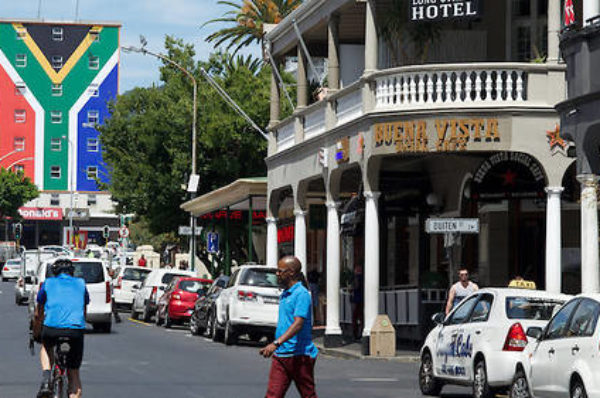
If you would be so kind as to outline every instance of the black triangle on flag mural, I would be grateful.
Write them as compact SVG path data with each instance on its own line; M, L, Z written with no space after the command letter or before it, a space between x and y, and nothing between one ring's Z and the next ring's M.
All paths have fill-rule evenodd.
M31 24L23 24L28 33L56 72L59 72L62 67L85 38L92 27L91 25L53 25ZM63 29L60 35L59 29Z

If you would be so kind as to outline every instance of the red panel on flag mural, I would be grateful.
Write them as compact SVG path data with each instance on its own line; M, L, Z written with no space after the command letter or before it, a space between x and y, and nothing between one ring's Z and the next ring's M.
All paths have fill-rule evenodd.
M575 15L574 11L573 0L566 0L565 3L564 18L564 22L565 26L569 26L575 23Z

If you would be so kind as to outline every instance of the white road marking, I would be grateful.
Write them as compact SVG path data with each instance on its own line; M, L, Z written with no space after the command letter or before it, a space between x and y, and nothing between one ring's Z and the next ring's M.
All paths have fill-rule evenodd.
M351 381L356 382L397 382L400 380L396 378L352 378Z

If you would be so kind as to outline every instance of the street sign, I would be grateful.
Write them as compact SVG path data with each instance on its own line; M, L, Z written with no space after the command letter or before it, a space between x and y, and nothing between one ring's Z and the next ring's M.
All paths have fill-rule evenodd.
M219 251L219 234L215 232L209 232L207 235L207 244L208 252L211 253L218 253Z
M88 221L90 218L90 214L89 209L81 208L75 208L71 209L66 207L64 216L66 220L67 219L71 218L76 221Z
M190 226L179 226L179 227L178 231L179 235L187 236L191 236L192 234L192 227ZM195 230L195 234L196 236L200 236L202 231L202 227L196 227Z
M479 234L479 219L469 218L430 218L426 220L425 231L430 234L456 233L469 234Z
M197 192L200 179L200 176L196 174L194 174L190 176L187 189L187 192L193 193Z
M130 233L129 229L125 226L124 226L119 229L119 234L120 238L128 238Z

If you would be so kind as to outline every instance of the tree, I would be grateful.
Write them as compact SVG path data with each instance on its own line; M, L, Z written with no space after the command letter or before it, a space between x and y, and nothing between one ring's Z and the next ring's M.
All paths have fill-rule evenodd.
M207 41L213 42L217 47L224 43L228 43L225 49L230 50L233 48L233 54L236 54L242 47L246 47L254 42L262 44L262 40L265 34L264 24L277 24L301 4L303 0L239 0L236 2L229 0L222 0L217 3L228 6L234 9L225 13L223 17L211 20L204 24L221 23L225 22L231 26L219 30L208 36Z
M0 219L6 220L7 217L14 218L20 218L18 209L27 202L36 198L40 195L36 186L32 183L30 179L26 177L21 173L16 173L0 167Z

